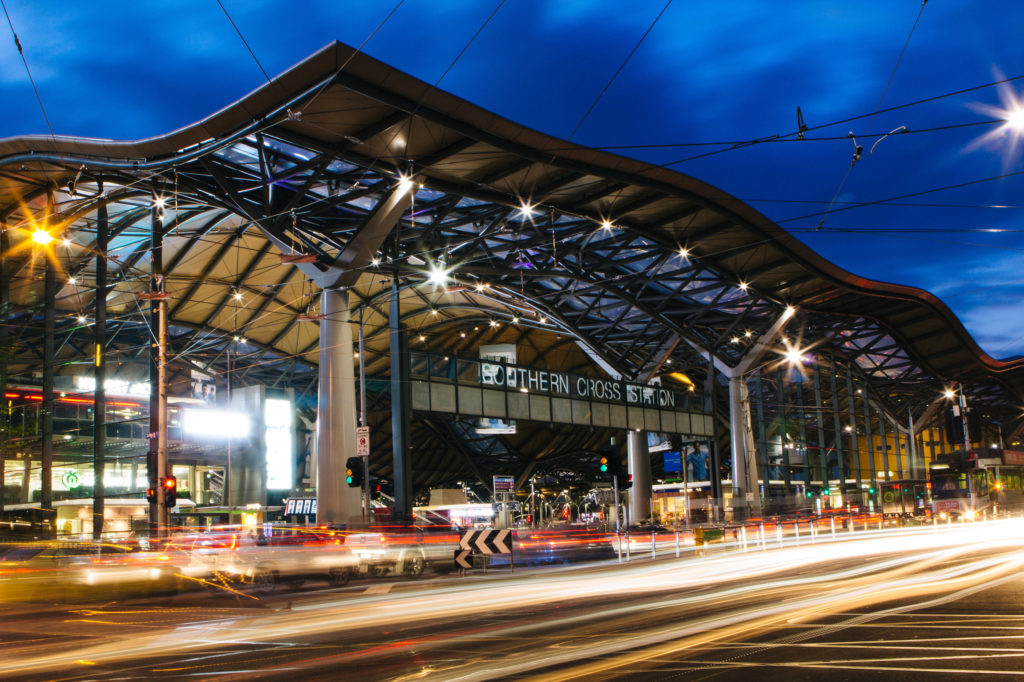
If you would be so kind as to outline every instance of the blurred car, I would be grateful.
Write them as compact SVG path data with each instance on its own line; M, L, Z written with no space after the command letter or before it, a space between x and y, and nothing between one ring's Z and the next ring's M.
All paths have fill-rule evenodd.
M242 583L264 591L272 590L281 582L295 588L309 580L324 580L333 588L346 585L359 562L347 545L345 532L327 529L300 527L274 527L269 534L245 535L237 539L235 546L216 552L216 570Z
M590 561L599 561L616 557L613 533L587 529L559 529L551 530L517 531L514 535L514 540L512 561L518 564L540 565L557 563L562 564ZM509 561L508 555L493 555L489 557L489 565L506 565Z
M459 547L460 531L450 526L436 525L372 528L370 532L354 533L347 536L347 544L358 563L358 571L374 577L382 577L393 571L411 577L419 577L428 566L441 573L455 570L454 557Z
M11 545L0 548L0 601L25 601L110 598L150 592L155 586L166 586L173 577L173 569L161 565L156 557L146 557L131 547L109 543L60 542L56 541Z

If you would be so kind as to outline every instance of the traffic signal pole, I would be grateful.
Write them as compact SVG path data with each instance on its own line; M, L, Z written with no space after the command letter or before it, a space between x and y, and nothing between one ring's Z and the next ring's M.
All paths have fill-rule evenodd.
M620 532L621 528L619 514L619 497L618 478L618 474L613 474L612 478L613 486L613 498L615 514L615 526L617 536Z
M359 384L360 394L359 426L363 427L367 426L366 419L365 363L364 352L363 313L365 307L361 305L359 310L358 333ZM373 521L370 508L369 473L369 454L365 454L363 458L363 524L369 524Z

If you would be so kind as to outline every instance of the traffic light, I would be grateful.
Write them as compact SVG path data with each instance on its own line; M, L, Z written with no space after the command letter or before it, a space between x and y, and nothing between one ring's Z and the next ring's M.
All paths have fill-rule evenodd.
M604 474L609 472L609 460L607 456L602 456L599 461L599 468L600 472Z
M363 483L364 472L363 467L363 462L361 457L349 457L346 463L346 482L349 487L361 487Z
M149 503L155 503L157 500L157 492L155 488L147 488L146 493L146 498Z
M633 483L633 478L632 474L626 474L623 472L619 473L621 483L620 488L623 489L628 489L632 487Z
M161 484L164 491L165 508L173 508L176 504L177 482L175 476L168 476L163 479Z

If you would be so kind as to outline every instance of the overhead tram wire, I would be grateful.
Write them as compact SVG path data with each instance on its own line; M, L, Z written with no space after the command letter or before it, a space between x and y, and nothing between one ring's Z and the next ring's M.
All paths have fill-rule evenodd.
M227 10L221 0L216 0L217 3L247 50L269 84L274 82L269 76L240 30Z
M1020 170L998 175L935 188L908 193L874 201L862 202L840 208L832 209L830 213L837 213L865 207L886 204L903 199L939 192L951 190L1003 179L1024 175L1024 170ZM778 225L804 219L822 216L826 212L817 212L774 221Z
M491 21L507 0L500 0L444 71L433 84L428 87L418 99L415 105L408 115L408 125L411 132L412 121L427 96L435 90L454 67ZM383 148L390 148L399 135L401 128L396 126L396 130ZM382 158L379 153L365 168L366 171L375 170L377 162ZM408 162L408 138L405 145L402 158L403 162ZM396 230L396 240L398 235Z
M0 6L3 10L9 24L16 47L21 58L32 87L52 140L55 142L55 135L37 86L34 80L21 43L15 30L12 20L5 3L4 0L0 0Z
M591 104L566 139L571 140L588 117L634 55L668 9L673 0L668 0L664 6L643 34Z
M897 70L900 64L928 0L922 0L921 6L909 33L877 103L875 110L868 119L865 135L870 133L872 124L879 111ZM853 141L855 148L852 160L837 188L818 226L819 230L823 226L829 215L832 207L840 195L855 165L861 157L862 147L857 145L856 139L851 131L850 136ZM898 127L893 133L901 131ZM873 146L869 154L875 150ZM907 127L903 126L904 132Z

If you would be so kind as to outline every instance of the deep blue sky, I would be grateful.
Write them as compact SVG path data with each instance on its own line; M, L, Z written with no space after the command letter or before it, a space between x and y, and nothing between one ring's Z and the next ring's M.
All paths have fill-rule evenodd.
M967 3L933 0L926 6L889 87L885 87L921 7L919 0L796 1L724 0L713 3L674 0L572 139L591 146L654 145L616 151L663 164L724 147L675 146L696 143L741 141L795 132L797 105L811 127L874 112L884 91L883 109L1024 75L1024 3L986 0ZM864 155L848 175L834 209L971 182L967 187L927 193L893 203L833 212L816 232L821 216L793 219L825 210L850 167L854 146L849 139L770 142L672 165L748 202L841 267L865 277L921 287L938 295L956 312L983 349L998 359L1024 353L1024 241L1019 233L984 229L1021 230L1024 175L988 180L1023 168L1020 154L1007 133L979 142L997 124L890 136L867 154L876 139L864 136L906 126L909 131L987 121L1000 103L999 89L990 87L809 132L807 137L841 137L852 131L864 147ZM56 134L129 139L160 135L209 115L266 82L215 0L68 3L5 0ZM507 0L438 86L513 120L567 138L665 5L666 0ZM265 1L222 0L267 72L274 76L335 39L359 46L399 0ZM368 54L431 83L437 81L498 4L499 0L407 0L364 48ZM46 132L45 124L5 22L0 28L0 137ZM1024 79L1009 84L1011 94L1024 89Z

